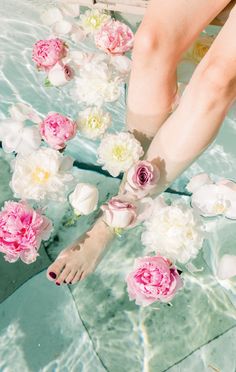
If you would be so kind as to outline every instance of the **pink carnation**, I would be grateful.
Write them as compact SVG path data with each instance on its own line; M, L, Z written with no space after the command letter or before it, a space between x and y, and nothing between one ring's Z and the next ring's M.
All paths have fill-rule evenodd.
M157 186L158 181L160 177L160 172L158 168L150 162L146 161L139 161L130 168L127 174L127 177L125 185L125 190L140 199L145 196L153 189Z
M0 252L5 254L4 259L9 262L14 262L20 259L25 263L29 264L35 261L38 254L37 252L40 246L42 240L46 240L49 238L52 228L52 222L46 217L42 215L37 211L36 211L24 202L7 201L0 213Z
M40 40L34 44L32 58L34 62L36 62L38 68L41 69L48 71L57 63L67 55L67 48L65 44L61 39L58 38L54 39Z
M171 262L162 256L152 256L150 257L141 257L135 260L135 265L134 269L127 277L127 288L130 300L135 300L137 305L146 306L156 301L165 302L169 302L174 296L178 289L180 289L183 285L182 281L176 267L172 266Z
M133 47L134 35L131 29L125 24L115 20L111 20L111 21L104 24L95 35L95 42L97 47L105 52L109 54L116 55L122 55Z
M49 146L57 150L62 149L66 146L66 142L74 137L76 133L77 128L75 122L64 116L58 113L51 113L46 117L40 125L40 131L43 139L47 142Z

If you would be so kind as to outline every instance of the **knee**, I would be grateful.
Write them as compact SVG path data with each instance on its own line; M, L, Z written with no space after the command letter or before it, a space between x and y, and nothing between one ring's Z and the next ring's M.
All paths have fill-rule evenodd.
M160 59L165 59L169 61L169 62L177 60L180 53L179 43L176 41L176 37L173 35L167 35L163 29L159 30L155 27L151 26L147 23L148 24L141 25L136 34L135 37L133 53L133 57L142 60L147 60L151 61L151 58L160 57Z
M234 69L230 68L230 64L227 68L227 64L222 62L217 58L213 59L215 60L209 62L200 72L199 77L200 82L210 94L209 97L213 99L217 99L220 95L221 98L225 97L234 96L236 95L236 70L234 73Z

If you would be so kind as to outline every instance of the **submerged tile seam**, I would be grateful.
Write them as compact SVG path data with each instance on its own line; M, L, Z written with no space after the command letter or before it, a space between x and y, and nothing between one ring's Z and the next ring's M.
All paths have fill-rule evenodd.
M197 348L193 350L193 351L183 358L172 365L166 369L159 372L165 372L169 371L172 367L176 366L186 359L194 353L199 350L203 347L209 344L213 341L217 339L227 333L231 330L235 328L236 328L236 325L233 326L220 334L214 337L214 338L203 344Z
M101 364L105 370L106 372L110 372L106 366L96 350L94 343L90 334L81 316L78 307L77 309L75 298L70 288L69 289L70 293L73 299L76 310L83 326L86 331L89 338L93 347L93 351L94 351Z

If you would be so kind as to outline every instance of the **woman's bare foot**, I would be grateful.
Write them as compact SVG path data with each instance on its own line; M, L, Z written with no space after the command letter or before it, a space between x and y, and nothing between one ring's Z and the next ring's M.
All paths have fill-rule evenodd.
M89 274L93 272L102 257L106 247L112 238L113 234L110 228L105 224L100 217L89 232L87 232L83 238L75 241L72 245L63 250L52 265L50 265L47 271L47 276L49 280L54 281L58 286L64 283L69 284L74 284L79 281L86 278Z

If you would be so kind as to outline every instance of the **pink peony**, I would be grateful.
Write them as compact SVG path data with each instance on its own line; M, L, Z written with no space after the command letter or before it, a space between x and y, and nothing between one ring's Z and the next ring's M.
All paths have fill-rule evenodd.
M77 127L75 122L64 116L58 113L50 113L43 121L40 125L40 130L42 137L48 144L52 148L57 150L62 149L66 146L66 142L74 137L76 133Z
M165 302L169 302L174 296L178 289L180 289L183 285L181 278L176 268L172 265L170 261L164 257L160 256L153 256L149 257L141 257L135 260L135 266L133 271L129 273L126 280L127 282L127 288L130 300L135 300L137 305L146 306L156 301Z
M35 261L38 254L37 252L40 246L42 240L46 240L49 238L52 228L52 224L50 220L36 211L24 202L7 201L0 213L0 252L5 254L4 259L9 262L16 262L19 258L24 262L29 264Z
M43 70L48 71L57 63L67 55L67 48L65 44L61 39L58 38L54 39L40 40L34 44L32 58L34 62L36 62L38 68Z
M104 221L108 224L107 225L117 229L130 228L134 226L137 220L137 209L135 205L125 199L118 196L119 197L115 197L111 198L107 205L103 205L101 208L104 212L103 217Z
M150 162L146 161L139 161L130 168L127 174L127 177L125 185L125 191L135 195L139 199L147 195L151 190L155 188L160 177L160 173L158 168Z
M95 42L97 47L105 52L109 54L116 55L122 55L133 47L134 35L132 31L128 26L121 22L114 20L110 20L112 21L106 23L96 32L95 37Z

